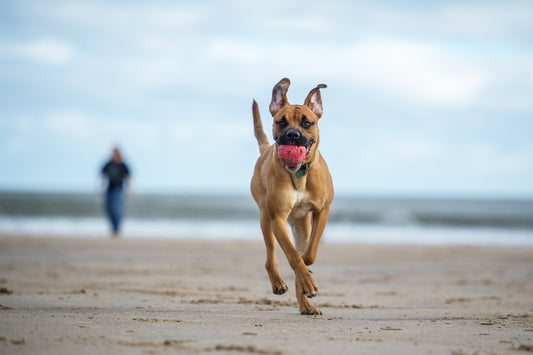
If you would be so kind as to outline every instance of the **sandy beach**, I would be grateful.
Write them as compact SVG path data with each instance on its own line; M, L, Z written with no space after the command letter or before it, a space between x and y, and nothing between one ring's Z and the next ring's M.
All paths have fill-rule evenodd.
M294 277L282 253L278 250L281 273L291 290L281 297L272 294L264 267L265 255L263 242L78 238L2 236L0 240L0 354L7 354L190 354L521 354L533 351L533 249L519 248L370 245L323 243L319 251L317 263L311 267L321 293L311 301L323 311L323 316L303 316L298 313L293 285Z

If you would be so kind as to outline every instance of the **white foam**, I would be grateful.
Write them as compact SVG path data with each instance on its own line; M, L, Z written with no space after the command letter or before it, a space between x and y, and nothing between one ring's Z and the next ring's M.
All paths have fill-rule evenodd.
M441 245L476 245L499 246L516 246L533 247L533 230L477 228L429 227L376 225L366 225L347 223L328 223L323 238L324 242L339 243L394 244ZM204 239L247 240L263 241L258 221L224 220L181 220L159 219L130 219L125 220L122 233L125 238ZM41 217L10 217L2 216L0 220L0 235L53 236L107 238L110 234L107 221L103 218Z

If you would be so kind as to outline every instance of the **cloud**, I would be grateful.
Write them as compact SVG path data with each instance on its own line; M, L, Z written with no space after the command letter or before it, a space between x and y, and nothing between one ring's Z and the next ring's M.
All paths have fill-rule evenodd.
M451 48L405 40L391 39L380 39L360 43L347 50L346 57L346 66L351 65L351 70L346 73L355 81L384 91L390 94L412 100L421 104L427 103L448 106L460 106L471 103L476 100L489 81L489 74L471 58L454 52Z
M305 6L292 16L273 16L281 3L263 5L258 9L240 1L230 1L223 5L211 5L161 3L157 5L92 3L62 3L53 11L41 8L49 17L82 31L91 30L91 36L100 36L109 43L104 46L92 41L96 47L84 54L86 67L82 71L115 69L107 74L119 82L130 82L143 91L171 88L181 81L187 81L202 91L228 91L227 82L236 82L234 93L247 86L255 84L248 79L253 76L256 81L267 81L285 74L295 78L323 78L328 81L337 80L354 88L399 102L404 100L411 104L465 107L476 103L494 82L494 64L501 68L510 64L508 60L501 64L488 62L484 53L475 53L479 48L465 49L470 43L463 40L475 38L489 26L499 8L502 14L495 31L500 34L515 33L518 28L528 28L517 6L489 7L456 4L448 5L436 4L418 8L415 13L390 4L378 6L350 5L336 1L331 9L321 11L315 6ZM446 40L450 26L462 36L460 46ZM411 37L409 28L419 33L421 28L441 37L439 42L423 35ZM349 12L361 20L366 31L359 33L361 23L352 21L343 29ZM287 8L294 12L303 2L290 2ZM470 15L470 22L463 17L462 10ZM68 50L66 55L56 57L56 62L68 57ZM264 37L266 33L273 33L272 37ZM226 16L219 16L223 10Z
M498 38L505 38L508 40L521 42L528 39L533 29L533 24L531 20L531 14L532 8L531 3L517 1L517 2L494 3L477 5L463 2L443 6L441 13L443 19L449 30L453 33L483 40Z
M1 51L11 56L25 59L40 63L58 66L65 65L69 63L75 58L76 54L74 47L65 41L56 39L44 38L23 43L19 43L10 45L4 45Z
M126 141L134 143L139 146L147 147L156 142L165 128L154 121L129 119L122 117L101 117L77 110L60 110L44 115L43 122L44 134L54 137L66 143L85 143L94 144L100 142L109 142L107 143Z
M194 149L193 153L214 153L214 147L221 145L229 149L235 149L254 142L251 119L246 121L241 120L229 121L216 119L202 120L201 124L196 120L180 120L152 119L148 120L130 119L123 117L103 117L79 110L62 109L46 113L39 117L20 116L12 120L0 120L0 129L7 134L8 142L12 152L25 146L30 147L36 139L42 142L50 142L68 147L93 147L102 144L110 144L119 143L150 151L163 147L173 147L185 150Z
M433 161L438 158L444 151L440 143L433 140L404 135L385 134L380 137L367 144L359 149L356 158L361 166L382 168L386 164L386 169L403 167L404 168Z
M529 172L533 172L533 146L523 147L519 149L509 150L505 150L486 143L479 143L468 146L465 150L465 154L471 165L472 170L481 174L490 174L507 175L511 176L515 174L523 174Z
M333 45L322 43L310 48L304 45L292 44L272 44L260 45L225 39L212 41L209 53L215 63L231 62L241 70L251 73L263 73L283 68L288 72L301 76L327 77L351 82L351 86L379 91L400 99L406 99L419 104L433 104L447 106L462 106L474 102L489 83L490 74L472 58L455 52L451 48L401 39L376 39L357 42L349 45Z
M209 121L203 121L201 125L197 122L191 121L175 122L170 124L168 132L171 138L177 142L177 144L194 145L194 144L201 145L210 149L223 141L224 144L241 143L245 141L251 141L251 135L253 130L251 121L229 121L211 120Z
M273 86L283 75L294 81L289 95L292 102L301 102L312 86L324 81L330 87L323 93L328 117L323 123L323 147L332 170L343 170L344 190L360 189L351 176L368 176L372 183L379 174L385 187L399 175L429 189L437 184L447 184L439 169L462 173L458 183L476 187L478 181L468 182L468 177L485 175L489 187L493 174L505 178L505 171L531 176L532 163L527 160L533 153L526 145L533 105L533 56L527 41L533 33L533 22L529 21L531 6L528 2L487 3L386 1L377 3L334 0L325 7L316 2L278 0L255 3L236 0L217 2L173 2L168 0L155 3L51 0L42 2L20 2L8 7L0 27L13 36L0 39L1 83L0 155L30 166L37 150L58 152L67 165L79 160L80 151L88 156L118 142L135 157L140 171L154 170L154 176L160 174L158 164L166 159L179 160L181 166L222 163L212 158L222 146L237 167L232 179L215 174L220 186L248 179L249 163L257 154L250 118L251 97L256 97L264 114L265 131L269 131L268 101ZM196 173L179 171L176 176L188 179L195 183ZM346 164L346 143L352 151L353 164Z
M53 18L66 24L73 24L98 30L136 30L141 32L147 29L168 30L181 29L190 27L199 24L206 14L211 12L203 6L198 6L194 7L182 4L178 5L139 4L121 4L101 2L64 2L58 6L50 8L36 6L34 12L46 13L47 17Z
M269 17L263 16L256 20L252 25L257 30L278 33L288 33L302 35L317 35L319 36L330 32L332 28L330 21L319 13L312 14L303 12L298 13L294 13L282 14L273 14Z

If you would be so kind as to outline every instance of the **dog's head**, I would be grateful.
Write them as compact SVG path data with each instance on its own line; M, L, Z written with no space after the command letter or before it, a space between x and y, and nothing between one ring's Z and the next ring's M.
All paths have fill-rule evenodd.
M290 85L290 79L284 78L273 87L272 98L269 109L274 119L273 128L273 133L274 139L278 145L288 145L306 147L306 153L305 162L311 162L314 158L319 141L319 136L318 121L323 113L320 89L328 87L322 83L310 91L303 105L292 105L287 102L287 92ZM289 166L289 170L293 170Z

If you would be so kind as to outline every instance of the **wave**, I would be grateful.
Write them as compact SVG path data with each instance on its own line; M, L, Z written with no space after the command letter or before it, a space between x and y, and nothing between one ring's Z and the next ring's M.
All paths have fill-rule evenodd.
M332 222L327 225L322 242L329 243L409 244L426 245L461 245L514 246L533 247L533 231L517 229L444 227L428 226L424 227L410 226L362 224ZM236 240L263 241L258 221L215 220L207 221L203 220L143 219L127 218L124 223L123 237L130 238L181 239ZM0 236L33 236L38 237L47 236L71 238L81 237L94 238L107 238L110 234L105 218L91 217L34 217L10 217L0 216Z
M533 200L487 199L435 199L381 198L363 198L337 197L332 205L329 222L339 224L381 226L486 228L533 230ZM141 195L127 201L126 215L136 220L173 220L189 223L188 221L224 221L246 223L257 221L259 217L258 209L251 196L201 195ZM20 193L11 192L0 192L0 217L28 217L103 218L103 197L96 194Z

